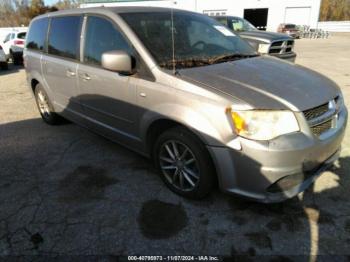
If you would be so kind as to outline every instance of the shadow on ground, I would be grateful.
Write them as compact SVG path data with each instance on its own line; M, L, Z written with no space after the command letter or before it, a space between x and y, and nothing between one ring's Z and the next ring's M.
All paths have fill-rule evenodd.
M301 196L278 204L265 205L244 200L215 191L203 201L191 201L176 196L165 187L147 159L73 124L67 124L53 127L45 125L39 118L0 125L0 255L95 255L146 254L150 255L189 254L241 255L252 258L262 255L276 255L275 259L282 259L296 255L303 255L307 258L310 254L337 255L350 255L350 204L348 199L350 157L342 157L336 165L317 180L315 184Z
M19 70L24 68L24 66L22 65L14 65L11 63L8 64L8 69L6 70L0 69L0 76L11 74L18 72Z

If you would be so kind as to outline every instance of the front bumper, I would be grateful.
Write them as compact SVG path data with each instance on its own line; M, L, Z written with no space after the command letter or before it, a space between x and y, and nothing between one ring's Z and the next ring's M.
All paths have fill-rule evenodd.
M208 147L213 157L217 170L220 189L225 192L237 194L261 202L269 203L282 201L292 197L303 191L310 186L319 175L338 158L342 141L345 133L347 118L347 110L344 108L339 114L338 126L332 135L326 139L322 140L308 133L300 132L282 136L269 142L259 142L241 138L237 138L241 146L241 150L236 150L229 147Z

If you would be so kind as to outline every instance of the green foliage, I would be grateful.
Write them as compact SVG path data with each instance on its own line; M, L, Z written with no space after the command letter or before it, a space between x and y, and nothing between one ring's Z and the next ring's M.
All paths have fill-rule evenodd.
M0 27L5 27L28 26L30 21L35 17L42 14L49 12L65 9L75 8L80 4L82 0L59 0L55 5L51 6L45 6L44 0L32 0L28 1L18 0L0 0Z
M322 0L321 8L320 13L320 21L350 21L350 0Z

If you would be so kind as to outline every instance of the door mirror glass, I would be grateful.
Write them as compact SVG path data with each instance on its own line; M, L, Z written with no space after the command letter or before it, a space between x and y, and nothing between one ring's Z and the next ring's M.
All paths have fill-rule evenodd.
M130 55L126 52L121 50L116 50L112 51L108 51L103 53L102 56L102 67L108 70L114 71L119 73L128 74L132 74L132 59Z

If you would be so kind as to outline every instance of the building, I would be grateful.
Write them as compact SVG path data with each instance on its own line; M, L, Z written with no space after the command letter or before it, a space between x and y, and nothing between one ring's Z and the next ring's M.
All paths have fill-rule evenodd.
M81 7L103 6L141 6L150 6L171 7L189 10L210 15L233 15L246 18L257 27L262 29L266 29L270 31L276 31L279 24L282 23L293 23L299 25L304 25L311 26L311 28L317 28L318 23L321 0L214 0L142 0L85 0L85 4L82 4Z

